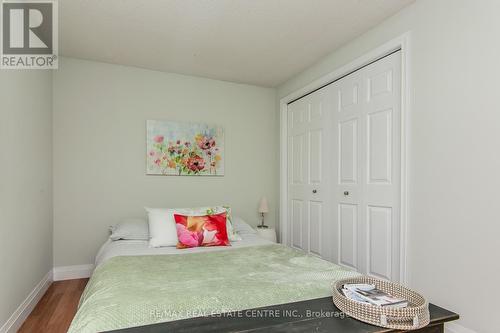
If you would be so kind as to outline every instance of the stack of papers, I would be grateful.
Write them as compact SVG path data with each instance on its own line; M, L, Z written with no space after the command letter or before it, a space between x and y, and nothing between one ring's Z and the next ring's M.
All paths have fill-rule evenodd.
M408 301L404 299L397 298L376 288L376 286L372 284L346 284L342 286L342 291L346 297L357 302L386 307L390 307L403 308L408 306Z

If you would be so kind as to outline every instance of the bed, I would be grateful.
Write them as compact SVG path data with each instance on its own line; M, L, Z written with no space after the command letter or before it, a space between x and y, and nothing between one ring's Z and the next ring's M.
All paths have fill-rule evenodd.
M240 331L236 326L244 324L256 327L265 320L272 324L277 318L261 313L252 313L245 310L274 307L278 309L294 306L298 309L314 308L322 304L332 307L330 286L332 281L357 275L358 273L345 269L304 252L267 241L254 234L244 234L241 241L233 243L232 247L216 247L187 249L163 248L148 248L148 241L108 241L103 245L96 258L96 268L81 298L78 311L69 329L69 333L86 333L115 331L126 332L140 332L191 331L195 327L200 331ZM283 315L279 319L298 323L295 312L286 312L288 319ZM214 323L196 323L211 318ZM246 317L249 321L236 320L238 316ZM230 321L225 330L224 321ZM366 329L358 332L373 332Z

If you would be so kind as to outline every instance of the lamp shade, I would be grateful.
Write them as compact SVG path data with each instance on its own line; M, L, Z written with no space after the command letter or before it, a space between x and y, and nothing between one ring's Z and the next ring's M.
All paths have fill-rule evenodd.
M260 201L259 208L258 212L261 213L268 213L269 211L269 209L267 199L266 197L262 197Z

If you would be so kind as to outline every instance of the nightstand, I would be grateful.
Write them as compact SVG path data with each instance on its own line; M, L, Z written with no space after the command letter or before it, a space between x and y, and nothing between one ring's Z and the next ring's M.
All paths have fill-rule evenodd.
M257 234L261 237L265 239L275 243L277 242L276 231L274 228L256 228Z

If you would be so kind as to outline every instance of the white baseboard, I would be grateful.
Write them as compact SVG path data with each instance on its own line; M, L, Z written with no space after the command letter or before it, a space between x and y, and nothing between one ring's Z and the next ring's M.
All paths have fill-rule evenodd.
M54 267L54 272L53 277L54 281L58 281L74 279L87 278L91 276L94 269L94 264L89 264L85 265L65 266Z
M458 324L454 322L450 322L445 324L445 333L478 333L475 331Z
M37 285L19 307L15 311L12 315L7 321L0 329L0 333L14 333L18 330L29 315L45 293L51 284L53 280L53 273L51 269L46 275Z
M57 267L47 273L45 277L41 280L19 307L15 311L3 326L0 327L0 333L14 333L18 330L29 315L45 293L53 281L57 281L90 277L94 269L94 265L90 264L86 265L82 265Z

